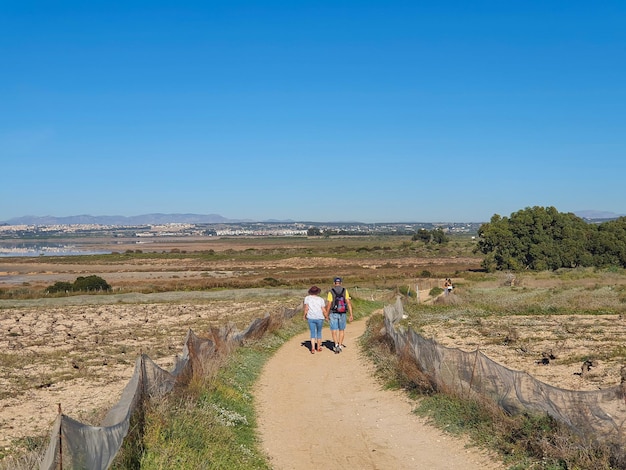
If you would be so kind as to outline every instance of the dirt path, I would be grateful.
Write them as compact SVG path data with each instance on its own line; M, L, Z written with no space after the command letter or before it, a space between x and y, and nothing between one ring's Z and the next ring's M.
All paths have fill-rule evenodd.
M284 345L265 366L255 392L257 402L259 426L263 445L276 470L323 468L378 469L503 469L502 465L494 462L476 448L466 448L463 441L447 435L424 423L422 419L411 413L413 406L402 393L383 390L372 375L371 368L366 359L360 356L356 339L365 331L365 320L347 325L344 353L335 354L329 349L312 355L303 343L308 341L308 332L298 335ZM326 323L324 329L325 339L331 336Z

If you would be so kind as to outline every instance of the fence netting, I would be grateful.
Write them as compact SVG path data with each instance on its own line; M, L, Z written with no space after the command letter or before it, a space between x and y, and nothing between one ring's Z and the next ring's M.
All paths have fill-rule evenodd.
M82 423L66 415L59 413L52 427L49 444L40 466L40 470L57 470L68 469L103 470L109 467L122 446L131 425L131 417L148 400L163 396L172 391L175 385L191 375L202 375L210 369L211 361L215 361L220 351L239 345L245 341L257 339L265 334L272 321L288 319L294 316L299 308L294 308L253 320L243 332L231 325L220 328L212 334L213 339L199 337L190 329L186 336L181 354L176 357L172 370L165 371L144 354L136 359L133 375L125 387L119 401L107 412L99 427Z
M385 327L398 352L408 353L418 367L438 389L467 398L489 398L507 412L513 414L524 412L544 413L580 432L590 432L597 436L616 442L624 442L624 424L626 420L626 407L624 384L601 390L577 391L562 389L544 383L523 372L510 369L490 359L478 350L469 352L443 346L399 324L404 314L402 304L399 298L395 304L384 307ZM134 371L119 400L107 413L100 426L90 426L59 412L51 430L49 444L40 466L40 470L84 469L103 470L110 466L127 436L133 414L147 401L167 394L186 376L205 373L204 368L217 358L219 347L236 346L248 340L258 339L266 333L272 320L270 314L252 321L244 331L239 331L232 325L220 328L212 339L198 337L191 329L187 333L181 354L176 357L172 370L165 371L144 354L136 359ZM297 313L297 307L275 314L284 319L289 319Z
M578 391L562 389L543 383L525 372L510 369L492 360L479 351L468 352L440 345L434 340L424 338L410 328L403 327L400 322L403 316L402 302L399 298L395 304L384 307L385 327L388 335L392 338L397 352L409 355L415 362L418 368L438 390L449 392L464 398L492 400L508 413L515 414L523 412L546 413L556 420L569 426L576 431L589 433L593 436L614 442L624 442L624 425L626 418L625 386L621 384L606 389L589 391Z

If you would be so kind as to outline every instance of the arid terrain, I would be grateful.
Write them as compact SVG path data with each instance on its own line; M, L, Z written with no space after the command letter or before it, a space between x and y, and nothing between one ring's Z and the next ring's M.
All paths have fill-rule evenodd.
M444 323L425 326L422 332L426 337L431 337L444 346L459 348L466 351L473 351L478 348L482 353L511 369L524 371L541 381L557 387L572 390L593 390L621 384L621 368L625 363L623 340L626 336L626 321L615 315L587 315L573 316L547 315L543 316L519 316L483 319L474 323L448 321ZM589 366L588 360L594 364Z
M0 298L0 445L7 449L16 445L15 439L46 434L60 406L65 414L97 425L102 415L118 398L132 373L135 359L143 351L164 368L171 366L189 328L200 334L212 327L233 323L239 328L275 309L298 306L311 283L326 287L334 275L342 274L353 295L392 302L400 288L420 286L419 302L433 302L428 293L432 287L441 287L444 277L454 276L456 297L463 299L464 272L477 270L481 261L471 256L423 256L370 247L363 257L332 255L350 248L349 242L342 242L327 253L302 254L307 248L307 241L288 242L244 240L213 241L206 244L173 243L150 247L156 252L176 252L176 257L119 256L114 262L102 257L52 260L45 257L0 259L0 291L20 291L24 295ZM625 331L621 317L609 311L606 315L549 316L478 318L470 322L453 318L420 327L422 332L448 346L471 350L479 347L487 356L514 369L523 370L554 386L582 390L619 384ZM112 294L34 297L28 295L58 281L70 281L85 275L100 275L114 288ZM558 280L524 284L523 292L559 289ZM581 296L594 301L600 280L595 279L594 289L581 287ZM588 356L597 359L593 367L582 377L581 365ZM197 250L213 250L214 255L203 257L191 256ZM502 276L485 287L502 288ZM616 276L611 282L622 287L625 281ZM554 355L548 365L541 362L545 355ZM118 244L119 253L132 249ZM431 277L421 277L427 270Z
M0 422L0 445L9 448L14 439L46 433L61 406L65 414L97 425L103 414L117 400L133 371L135 360L143 351L164 368L169 368L180 351L188 328L200 335L212 327L233 323L241 330L254 319L280 308L298 306L311 283L327 286L335 275L342 274L354 293L371 296L387 295L403 277L434 267L454 270L478 263L472 258L448 261L400 256L392 260L373 256L366 259L340 259L330 255L302 257L296 253L307 245L300 241L262 240L192 241L185 239L149 245L153 253L174 253L175 257L142 257L147 247L102 240L97 242L89 241L88 248L133 253L113 261L100 257L28 258L0 258L0 290L17 293L0 300ZM112 286L113 293L102 295L41 296L42 289L59 281L73 282L78 276L99 275ZM207 251L217 254L200 259L191 253ZM366 279L364 288L354 283ZM238 253L256 254L260 259Z

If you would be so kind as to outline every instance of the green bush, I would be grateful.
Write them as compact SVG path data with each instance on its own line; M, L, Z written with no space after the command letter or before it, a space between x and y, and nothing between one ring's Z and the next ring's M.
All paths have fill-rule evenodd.
M54 284L50 286L45 289L46 293L50 294L57 293L63 293L70 292L74 289L72 283L68 282L63 282L59 281Z
M82 277L82 276L77 278L73 285L74 291L107 291L111 290L111 286L103 279L101 277L94 275L90 275L92 276Z
M103 291L110 291L111 287L103 278L94 275L84 277L82 276L77 278L74 283L65 282L59 281L45 289L45 292L49 294L59 293L78 292Z
M443 289L440 287L434 287L429 291L429 295L432 297L435 297L443 293Z

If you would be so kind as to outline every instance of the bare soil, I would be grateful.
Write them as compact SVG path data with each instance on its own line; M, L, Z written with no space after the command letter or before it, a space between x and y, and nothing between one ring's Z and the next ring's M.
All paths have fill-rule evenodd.
M478 268L476 258L400 258L340 259L329 256L310 258L294 256L286 259L246 262L226 258L219 261L190 259L134 260L123 263L56 263L44 258L0 260L0 289L39 289L59 281L73 281L78 275L100 275L121 293L51 298L0 300L0 447L15 448L17 438L46 435L61 404L64 414L97 425L108 408L117 401L133 370L135 360L142 351L163 367L170 368L189 328L200 334L214 326L232 322L242 329L253 319L284 306L286 294L292 307L299 305L311 282L325 286L336 274L342 274L351 289L366 283L372 292L390 292L402 285L414 285L417 274L425 270L444 274ZM337 357L329 350L313 356L300 346L301 336L282 348L268 366L259 390L263 412L260 420L265 446L279 468L304 468L313 463L326 466L330 460L317 461L320 454L355 468L438 468L434 462L449 462L441 468L497 468L480 454L464 448L464 442L439 434L410 414L411 405L400 395L380 390L356 352L359 322L349 326L348 349ZM510 368L523 370L556 387L585 390L619 384L619 360L607 361L602 354L621 347L626 333L622 319L614 315L576 317L506 317L480 320L473 323L449 321L425 327L423 333L448 346L480 351ZM244 289L269 277L284 282L285 287ZM206 286L212 282L236 289L183 292L187 286ZM441 285L442 279L419 280L422 292ZM341 431L340 446L328 442L328 434L337 425ZM579 375L583 360L591 356L598 360L587 373ZM140 294L145 286L169 290L161 293ZM281 396L278 407L270 397L291 389L291 396ZM259 245L241 241L237 249L253 249ZM185 246L169 244L153 248L165 251ZM541 361L545 355L554 355L547 366ZM229 250L233 245L224 242L220 249ZM279 455L281 444L290 455Z
M111 263L93 257L76 263L72 258L52 260L45 257L31 258L0 258L0 289L18 292L15 298L0 299L0 445L8 450L18 445L16 440L26 437L46 435L61 405L62 413L91 424L98 424L106 411L118 400L133 371L135 359L144 352L165 369L173 366L175 355L180 353L186 332L190 328L200 335L212 327L233 323L242 329L254 319L286 306L298 307L311 282L328 283L338 273L377 278L374 284L393 285L399 274L435 266L444 267L449 264L442 259L424 260L410 258L390 260L372 258L366 261L337 259L332 257L292 257L274 260L244 261L221 256L219 260L187 258L183 256L177 259L132 258L127 261ZM98 275L111 284L116 294L34 298L20 298L19 292L35 292L60 281L73 282L77 276ZM214 251L282 248L282 242L236 241L189 244L185 241L150 245L153 251L161 252L210 249ZM256 288L240 288L258 284L268 277L281 280L288 287ZM237 289L185 291L212 282L219 282L218 286ZM90 245L93 250L111 247L110 240ZM119 252L138 248L135 244L115 246ZM466 265L468 260L454 260L450 267ZM167 290L143 295L141 291Z
M0 310L0 395L0 446L10 448L13 439L44 434L50 429L61 404L63 413L96 426L111 406L119 400L122 390L132 375L137 357L144 352L165 369L172 369L176 355L181 353L184 339L189 328L201 336L211 328L233 323L239 329L246 327L252 320L284 306L285 300L295 307L300 301L300 293L286 292L286 299L255 290L237 292L199 293L174 293L124 297L119 304L90 305L95 296L70 297L73 302L84 302L81 305L33 306L5 308ZM109 296L109 301L115 301L115 297Z
M422 327L422 334L426 337L431 337L444 346L470 351L478 349L488 357L511 369L524 371L541 381L556 387L571 390L597 390L620 384L626 351L622 342L626 335L626 322L618 315L543 315L539 316L523 316L493 317L473 322L448 320L443 324L433 324Z

